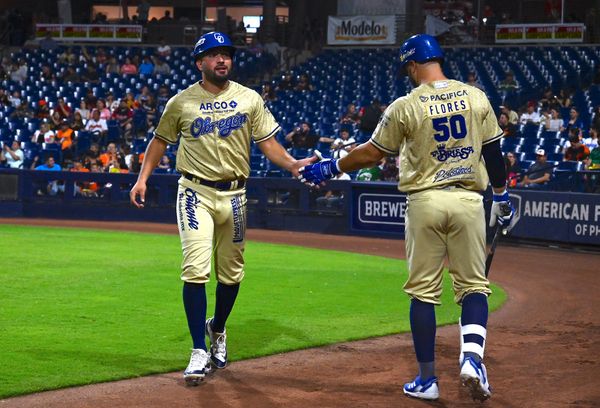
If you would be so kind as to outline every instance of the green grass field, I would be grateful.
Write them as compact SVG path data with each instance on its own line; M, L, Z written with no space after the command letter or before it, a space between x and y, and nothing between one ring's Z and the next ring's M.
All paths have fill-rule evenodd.
M187 365L191 344L181 301L182 282L178 279L181 257L179 236L77 229L0 225L2 267L0 271L0 398L45 390L179 370ZM247 270L236 305L228 324L228 347L232 361L339 342L409 331L408 312L409 299L401 290L407 274L405 261L379 257L282 245L248 242L246 252ZM460 312L453 302L450 280L446 279L442 306L436 309L438 324L457 322ZM494 286L495 295L490 298L490 309L496 309L505 301L506 293ZM209 285L209 316L213 306L215 283Z

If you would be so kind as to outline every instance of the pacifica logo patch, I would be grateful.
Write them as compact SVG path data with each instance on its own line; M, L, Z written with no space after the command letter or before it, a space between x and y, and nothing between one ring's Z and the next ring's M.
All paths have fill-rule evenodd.
M191 135L196 139L202 135L213 133L217 128L219 136L223 137L227 137L235 130L241 129L247 121L247 115L243 114L237 113L233 115L222 119L216 122L212 122L210 117L200 118L195 119L192 124L190 130Z

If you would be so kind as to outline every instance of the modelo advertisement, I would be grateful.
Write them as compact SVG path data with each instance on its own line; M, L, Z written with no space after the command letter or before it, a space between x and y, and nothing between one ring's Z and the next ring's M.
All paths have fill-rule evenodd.
M330 45L361 45L384 44L395 44L396 34L396 26L395 17L393 16L357 16L339 17L329 16L328 21L327 43Z

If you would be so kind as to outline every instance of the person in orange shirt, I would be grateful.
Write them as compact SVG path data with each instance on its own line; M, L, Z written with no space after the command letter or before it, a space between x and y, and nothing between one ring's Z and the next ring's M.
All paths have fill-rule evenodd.
M60 124L59 129L56 134L57 143L61 145L61 148L63 156L63 160L71 160L73 156L73 151L72 147L73 143L74 133L73 129L71 129L67 119L63 119Z
M119 155L118 154L115 143L109 143L107 147L107 151L105 153L101 154L99 158L101 162L104 169L108 169L109 164L115 160L117 160Z

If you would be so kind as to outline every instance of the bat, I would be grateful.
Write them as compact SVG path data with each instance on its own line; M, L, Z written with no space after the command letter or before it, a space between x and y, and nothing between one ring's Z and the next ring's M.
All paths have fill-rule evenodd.
M496 227L493 239L489 250L488 251L486 260L485 265L485 274L486 278L488 277L491 265L495 252L498 241L500 236L504 236L508 233L507 227L504 227L498 223ZM503 216L509 215L511 211L510 207L506 204L501 204L501 211Z

